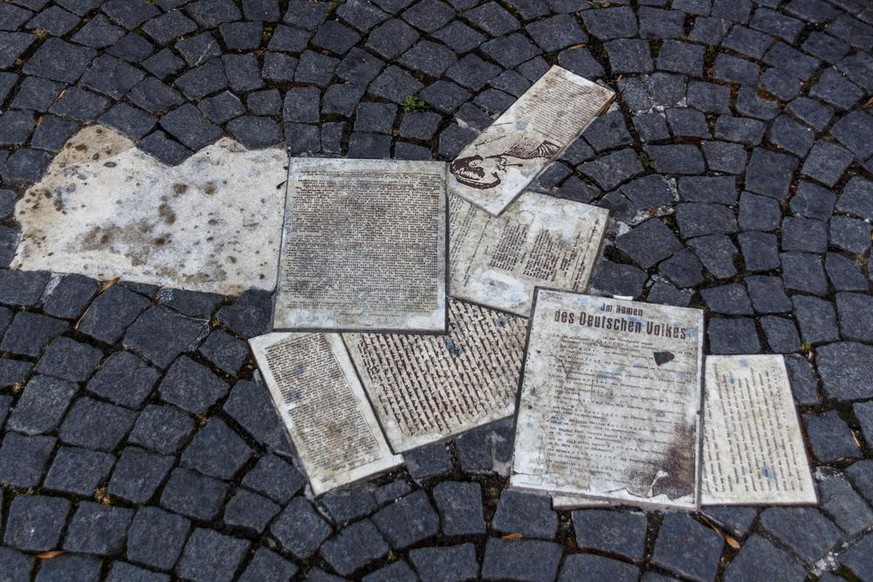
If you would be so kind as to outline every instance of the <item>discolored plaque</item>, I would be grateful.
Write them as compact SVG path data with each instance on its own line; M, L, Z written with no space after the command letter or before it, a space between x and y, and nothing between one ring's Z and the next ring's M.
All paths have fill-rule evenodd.
M276 408L282 419L316 495L401 465L403 457L392 454L379 427L339 335L314 333L292 334L274 333L254 338L249 341Z
M493 216L457 196L451 195L449 201L450 247L450 289L451 295L524 316L529 317L535 286L579 292L586 290L607 224L608 210L585 204L526 191L499 217Z
M286 173L287 153L279 148L249 151L227 137L197 152L178 166L169 167L136 148L131 140L109 129L96 125L82 129L67 142L38 183L29 188L16 207L16 220L21 224L22 236L11 267L20 269L75 273L98 279L120 278L167 287L236 296L249 288L272 290L276 284L276 264L279 252Z
M607 109L615 96L612 91L554 65L490 126L462 151L450 165L449 192L460 196L493 215L499 215L551 161L558 157L563 151L593 120Z
M446 222L445 163L384 160L311 159L300 158L290 162L284 228L279 263L278 285L273 322L277 330L398 331L443 332L446 328Z
M517 420L512 485L559 495L579 495L620 503L692 509L698 507L698 464L703 315L700 310L648 304L538 289L535 300Z
M777 355L740 355L736 356L708 356L706 362L706 376L704 412L704 435L701 503L705 505L745 505L764 504L771 505L816 504L816 495L783 356Z
M450 299L449 331L446 335L343 334L343 338L388 439L395 451L404 451L433 442L514 414L525 343L527 319L462 301Z

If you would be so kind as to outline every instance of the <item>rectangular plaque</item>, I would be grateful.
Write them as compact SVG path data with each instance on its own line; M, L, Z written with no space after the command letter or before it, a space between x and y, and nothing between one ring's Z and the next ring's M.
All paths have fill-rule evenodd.
M385 160L308 159L297 158L290 161L283 237L280 254L278 284L273 321L274 329L358 331L446 331L446 223L445 164L436 162L416 162Z
M265 379L275 406L281 417L298 454L315 494L320 495L327 491L390 469L403 463L402 457L392 454L379 427L339 335L314 333L292 334L272 333L249 340L260 369Z
M739 356L708 356L706 362L704 417L704 437L701 503L706 505L727 504L815 504L817 500L783 357L778 355L743 355Z
M454 296L506 311L529 317L535 286L579 292L586 290L607 224L609 210L585 204L526 191L500 217L494 217L459 197L451 195L449 199L450 249L449 269L450 275L450 292Z
M471 303L450 299L449 331L446 335L342 334L349 352L394 451L406 451L514 414L525 344L527 321L523 318L485 308Z
M536 294L516 428L514 464L510 482L514 486L560 494L579 495L621 503L692 509L698 507L698 467L703 315L700 310L648 304L538 289Z
M450 166L449 191L464 198L493 215L498 215L527 187L549 162L558 157L569 144L599 115L606 110L615 96L612 91L554 65L490 126L459 154Z

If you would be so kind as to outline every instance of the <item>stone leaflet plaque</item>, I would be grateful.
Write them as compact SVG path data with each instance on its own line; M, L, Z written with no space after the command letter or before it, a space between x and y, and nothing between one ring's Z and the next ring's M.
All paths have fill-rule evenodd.
M343 334L349 352L394 451L405 451L514 414L528 321L523 318L450 298L449 332L445 335Z
M402 331L446 331L446 247L445 164L436 162L414 162L387 160L297 159L290 161L284 228L279 263L279 272L273 324L275 329L285 330Z
M581 292L586 289L607 224L608 210L577 202L560 199L537 193L525 192L499 217L492 216L459 197L451 195L449 199L450 251L449 267L450 277L450 292L454 296L527 317L530 313L534 290L538 286Z
M815 504L817 499L783 356L777 355L743 355L739 356L708 356L706 362L704 417L704 436L701 504L705 505L800 504Z
M698 466L703 314L700 310L648 304L538 289L535 299L517 421L514 460L511 485L561 495L579 495L620 503L691 509L698 507Z
M489 127L461 152L450 165L449 191L462 197L495 216L500 214L534 179L550 161L556 158L599 115L607 109L615 96L612 91L554 65Z
M283 421L309 479L315 495L396 467L403 462L402 457L392 454L375 418L340 337L336 334L305 333L297 334L272 333L249 340L260 369L264 376L275 406Z

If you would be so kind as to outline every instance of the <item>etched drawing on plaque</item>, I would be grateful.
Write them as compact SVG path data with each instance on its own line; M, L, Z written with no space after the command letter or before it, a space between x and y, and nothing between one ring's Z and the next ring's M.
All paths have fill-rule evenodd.
M444 335L372 334L343 334L343 338L392 448L396 451L406 451L514 414L528 321L523 318L450 298L449 331Z
M581 292L586 289L607 224L608 210L573 201L564 200L533 192L525 192L500 217L494 217L458 196L450 195L449 202L450 247L449 266L451 295L527 317L530 313L535 286Z
M816 504L816 495L783 357L778 355L743 355L739 356L707 356L704 401L704 435L701 503L705 505L802 504Z
M273 322L275 330L398 331L444 332L446 328L446 219L445 164L436 162L414 162L386 160L296 159L290 161L284 228L279 261L279 272Z
M691 509L698 507L698 464L703 314L700 310L647 304L540 289L536 292L516 427L514 463L510 483L517 487L543 491L555 495L578 495L620 503Z
M548 163L554 159L599 115L607 109L614 97L612 91L554 65L490 126L462 151L450 165L449 191L464 198L493 215L499 215L543 169Z
M320 495L330 490L393 468L403 463L402 457L391 453L341 340L339 334L303 333L297 334L273 333L254 338L249 341L276 408L298 453L315 495Z

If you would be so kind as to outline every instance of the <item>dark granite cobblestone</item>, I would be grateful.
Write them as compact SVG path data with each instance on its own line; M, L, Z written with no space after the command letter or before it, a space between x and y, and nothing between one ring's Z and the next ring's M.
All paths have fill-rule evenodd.
M691 516L617 508L553 512L544 498L506 490L504 469L511 456L512 422L504 421L407 454L407 468L311 502L304 478L244 341L269 330L271 294L252 290L237 298L98 282L82 277L0 270L0 481L2 488L0 571L13 579L201 580L332 579L384 580L506 578L525 580L624 579L803 579L829 551L822 579L869 577L873 519L873 321L871 237L873 214L873 119L867 102L873 87L873 9L855 0L646 0L584 3L559 0L356 0L334 3L301 0L58 0L13 0L0 5L0 260L8 265L15 245L14 203L79 126L98 120L133 139L146 152L172 165L227 134L253 149L285 143L291 153L449 160L555 62L617 90L617 108L594 123L536 182L538 190L606 207L629 227L610 240L591 285L602 292L707 310L706 353L784 353L817 479L820 508L710 508ZM409 95L423 99L426 111L406 111ZM55 548L66 553L49 561L34 555ZM711 524L734 537L741 547L732 548Z

